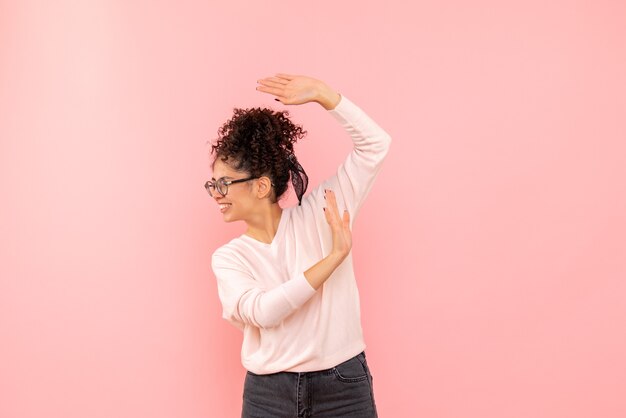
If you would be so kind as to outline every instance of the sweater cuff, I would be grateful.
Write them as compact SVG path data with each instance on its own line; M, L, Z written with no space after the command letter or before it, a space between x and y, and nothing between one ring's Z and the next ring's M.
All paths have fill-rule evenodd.
M310 285L303 272L294 278L285 283L281 287L288 302L294 309L298 308L302 305L314 295L317 291Z
M349 125L353 125L357 124L359 119L363 112L352 102L345 96L341 95L340 101L335 108L327 111L343 126Z

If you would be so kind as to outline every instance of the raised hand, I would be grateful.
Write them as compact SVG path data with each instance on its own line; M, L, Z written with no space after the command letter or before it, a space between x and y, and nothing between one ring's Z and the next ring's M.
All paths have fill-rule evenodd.
M340 215L338 210L335 193L331 190L326 190L325 195L326 201L328 206L324 209L326 219L331 228L333 244L332 251L335 255L340 256L342 259L346 257L350 251L352 246L352 237L350 227L350 217L347 210L344 211L343 216Z
M297 105L311 102L315 102L319 103L328 110L332 109L340 102L340 95L323 82L307 76L278 73L274 76L256 80L259 85L255 88L259 91L273 95L282 103L288 105Z
M340 216L338 209L335 195L332 190L326 190L325 195L327 206L324 210L326 219L331 228L332 236L332 248L330 254L328 254L321 260L304 272L305 277L309 283L315 290L319 289L348 255L352 246L352 237L350 227L350 217L348 212L344 211L343 216Z

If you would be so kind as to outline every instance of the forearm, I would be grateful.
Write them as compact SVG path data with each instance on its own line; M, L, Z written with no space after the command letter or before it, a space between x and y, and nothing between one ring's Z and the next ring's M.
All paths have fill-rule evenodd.
M274 327L278 325L309 299L315 292L303 277L301 272L300 277L296 277L270 290L264 291L257 288L251 289L240 298L237 305L237 315L244 323L248 323L262 329L266 329Z
M264 329L270 328L279 324L296 309L312 296L313 292L305 283L301 278L295 278L269 291L261 291L257 289L251 289L240 298L237 307L238 316L242 321ZM334 252L321 260L303 273L305 280L316 292L346 257Z
M359 107L347 98L343 96L336 107L329 112L341 125L351 137L355 148L358 152L368 160L382 160L386 154L391 142L391 136L384 130Z
M228 250L218 250L212 256L212 268L216 276L219 296L223 309L223 318L238 324L247 324L264 329L270 328L279 324L315 294L314 290L302 272L294 273L292 277L277 286L268 285L268 281L260 281L254 278L268 272L248 268L240 264Z
M321 260L303 273L305 277L311 286L317 291L346 257L338 254L331 253L331 254Z

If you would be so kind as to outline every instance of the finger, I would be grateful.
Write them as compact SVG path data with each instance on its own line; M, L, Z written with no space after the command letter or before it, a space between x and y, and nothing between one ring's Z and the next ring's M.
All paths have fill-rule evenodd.
M290 81L296 77L296 75L287 74L283 73L276 73L275 76L279 78L286 79L284 80Z
M343 217L343 224L344 228L349 228L350 224L350 216L348 211L346 210L344 210Z
M330 206L334 208L335 209L337 209L336 195L335 194L331 189L326 189L325 192L326 193L325 195L326 199Z
M333 221L332 218L331 212L329 208L325 207L323 208L324 212L324 213L327 223L332 224Z
M338 221L340 219L335 195L333 191L329 189L325 191L325 198L327 202L328 206L328 207L332 212L334 216Z
M322 209L324 209L325 217L329 225L334 228L339 222L339 218L338 213L331 208L330 207L326 207Z
M325 198L328 206L326 207L325 211L327 215L327 219L329 219L335 222L339 221L339 215L336 202L336 199L333 191L328 188L325 192Z
M280 81L280 79L274 78L265 78L267 79L263 79L257 80L257 84L258 83L265 86L271 87L275 87L280 88L284 87L287 83L286 81Z
M284 89L280 88L263 86L257 86L255 90L271 94L283 99L287 99L286 98L283 93L284 93Z
M284 85L288 84L289 80L285 79L286 78L274 77L267 77L266 79L270 81L273 81Z

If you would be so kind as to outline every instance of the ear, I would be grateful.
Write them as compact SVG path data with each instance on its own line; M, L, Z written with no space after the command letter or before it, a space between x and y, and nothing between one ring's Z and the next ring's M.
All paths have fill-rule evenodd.
M257 180L258 189L257 190L257 197L261 199L265 198L270 196L272 189L272 185L271 180L267 177L263 176L258 179Z

